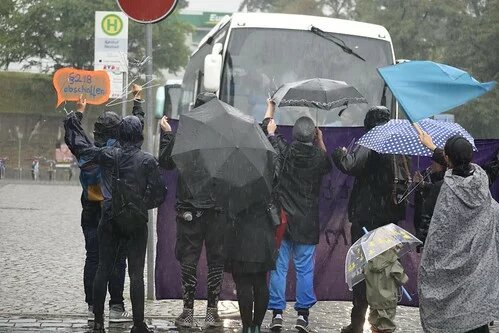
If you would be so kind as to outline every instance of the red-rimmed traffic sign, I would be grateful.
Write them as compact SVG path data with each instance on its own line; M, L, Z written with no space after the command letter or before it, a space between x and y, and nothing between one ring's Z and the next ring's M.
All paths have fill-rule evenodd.
M164 19L173 12L177 4L178 0L117 0L118 4L123 12L131 19L140 23L154 23Z

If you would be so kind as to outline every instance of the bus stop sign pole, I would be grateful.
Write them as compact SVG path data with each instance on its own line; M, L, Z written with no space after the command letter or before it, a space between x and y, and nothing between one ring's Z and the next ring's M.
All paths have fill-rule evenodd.
M153 51L152 40L152 24L160 21L164 19L173 12L177 4L178 0L117 0L117 2L123 12L131 19L137 22L145 24L146 56L148 60L146 68L146 82L151 82L153 75L153 60L152 55ZM153 211L149 209L148 218L147 270L147 299L154 299L154 263L155 259L154 252L154 245L155 225L154 221L155 215ZM146 150L154 155L153 148L154 127L153 125L154 113L152 89L147 89L146 100L146 131L147 143Z

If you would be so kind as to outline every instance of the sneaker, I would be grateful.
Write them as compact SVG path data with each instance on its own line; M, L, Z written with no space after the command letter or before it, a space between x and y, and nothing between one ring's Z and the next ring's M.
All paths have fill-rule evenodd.
M125 311L123 306L119 304L114 304L110 306L109 313L109 322L132 322L133 320L133 316L129 312Z
M297 320L296 323L295 328L300 332L310 333L311 331L308 325L308 321L301 315L299 315Z
M178 327L182 327L189 328L193 327L194 323L194 313L193 309L190 309L184 308L182 313L175 319L175 325Z
M269 327L272 330L278 330L282 329L283 325L283 319L282 314L277 314L273 316L271 323Z
M204 327L206 328L221 327L223 326L223 322L221 318L219 317L217 308L207 308L206 314Z
M341 333L363 333L363 328L357 328L352 325L354 324L349 324L349 325L342 328L340 332Z
M87 320L90 321L94 321L95 316L94 315L93 311L93 307L92 305L88 305Z
M153 333L153 330L148 328L148 327L144 322L139 325L133 325L132 330L131 328L131 333Z
M95 322L94 321L93 331L91 332L96 333L105 333L104 325L103 323Z

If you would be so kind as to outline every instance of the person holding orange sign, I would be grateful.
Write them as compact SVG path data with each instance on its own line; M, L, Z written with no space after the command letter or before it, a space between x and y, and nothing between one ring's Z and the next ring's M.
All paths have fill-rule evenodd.
M99 255L98 226L102 216L102 205L105 197L110 197L110 182L105 182L99 166L78 155L77 144L66 132L65 140L67 145L75 156L79 156L77 161L80 168L80 181L82 188L81 202L82 206L81 225L85 240L86 255L83 278L84 282L85 301L88 305L88 321L94 321L94 307L93 288L94 280L99 262ZM109 307L109 322L127 322L132 321L132 315L125 310L123 295L126 266L125 256L120 256L108 284L108 291L110 296ZM100 115L94 125L94 143L95 147L115 146L117 142L117 131L121 118L115 112L107 111ZM141 95L142 87L138 85L133 85L132 92L134 99L134 105L132 113L142 119L144 115L141 105L142 105ZM81 122L87 101L80 95L77 105L77 110L75 114Z

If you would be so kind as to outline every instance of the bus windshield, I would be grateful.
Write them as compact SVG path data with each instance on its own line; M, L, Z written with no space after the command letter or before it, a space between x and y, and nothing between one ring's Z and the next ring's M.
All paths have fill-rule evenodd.
M370 106L381 104L384 93L384 82L378 74L377 68L392 64L393 60L390 43L386 41L350 35L332 34L342 40L356 53L367 61L364 61L344 51L332 42L309 31L259 28L235 28L231 33L226 55L220 92L220 99L253 116L259 121L263 118L267 98L273 94L281 84L317 77L343 81L355 87L367 100L369 104L352 104L339 116L338 110L327 111L304 108L277 108L276 119L279 124L291 126L299 115L309 115L321 126L361 126L366 112ZM386 105L391 106L391 96L386 92Z

